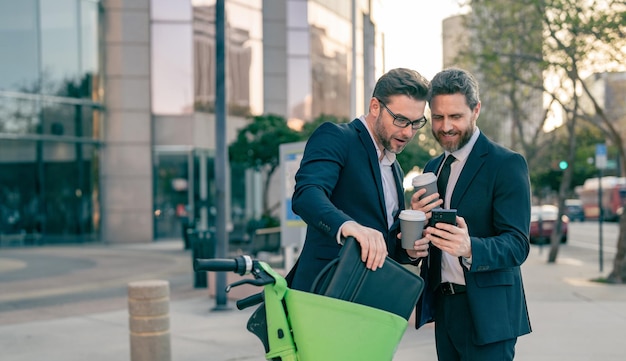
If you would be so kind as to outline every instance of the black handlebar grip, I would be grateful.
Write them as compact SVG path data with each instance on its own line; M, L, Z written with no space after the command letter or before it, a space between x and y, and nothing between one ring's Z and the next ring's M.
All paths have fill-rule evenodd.
M193 267L194 267L194 271L224 271L235 272L238 267L238 262L234 259L195 259Z
M264 301L264 296L262 292L260 293L254 294L243 299L236 301L236 305L237 309L242 310L249 307L259 304Z

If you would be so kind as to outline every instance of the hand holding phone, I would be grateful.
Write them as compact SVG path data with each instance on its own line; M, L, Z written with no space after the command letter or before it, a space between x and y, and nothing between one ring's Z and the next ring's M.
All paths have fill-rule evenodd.
M435 224L440 222L450 224L456 226L456 222L457 210L455 209L444 209L438 208L432 210L432 216L430 220L430 226L434 226Z

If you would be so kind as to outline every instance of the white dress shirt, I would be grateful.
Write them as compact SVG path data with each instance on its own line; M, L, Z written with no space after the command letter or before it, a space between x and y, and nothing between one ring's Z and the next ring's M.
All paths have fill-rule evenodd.
M451 197L462 170L466 163L468 157L480 134L480 131L477 127L476 130L466 145L460 149L451 154L457 159L451 163L450 174L446 190L444 204L444 209L449 209ZM441 277L441 282L448 282L465 285L464 273L458 258L445 252L442 252ZM449 153L447 151L445 155L446 157Z

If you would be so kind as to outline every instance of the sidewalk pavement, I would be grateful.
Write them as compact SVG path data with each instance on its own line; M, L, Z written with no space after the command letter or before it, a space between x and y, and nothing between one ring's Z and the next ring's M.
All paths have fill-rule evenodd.
M168 241L142 245L107 246L103 245L40 247L0 250L0 352L2 360L25 361L45 359L71 361L88 359L92 361L130 360L130 349L126 287L129 281L163 279L170 281L170 332L172 361L229 360L264 360L262 345L245 327L252 310L238 311L230 300L228 310L214 311L216 304L208 289L194 289L190 251L182 249L182 241ZM566 360L571 361L595 360L614 361L626 359L623 335L626 325L626 286L600 284L589 280L601 276L595 251L562 245L556 264L546 264L548 250L533 247L529 258L522 267L533 332L518 339L516 361ZM436 361L432 324L415 331L413 317L394 357L395 361ZM214 279L209 278L210 286L214 285ZM614 255L605 255L611 261ZM245 293L257 291L248 289Z

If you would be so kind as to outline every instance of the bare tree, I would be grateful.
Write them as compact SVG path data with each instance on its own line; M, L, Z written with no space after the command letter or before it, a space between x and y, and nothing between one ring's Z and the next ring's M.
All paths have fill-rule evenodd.
M600 127L619 150L622 169L626 169L626 153L622 136L615 128L616 120L606 113L602 96L591 89L586 81L591 74L626 70L626 0L525 0L514 2L499 0L475 0L469 2L473 10L467 25L473 35L471 44L477 45L468 47L465 58L474 62L482 74L490 74L487 83L507 95L513 114L520 114L524 106L518 107L515 102L523 97L524 92L519 88L540 91L550 99L542 124L548 120L553 109L560 109L563 114L562 120L567 128L569 137L567 160L572 165L575 156L576 142L575 132L577 120L589 121ZM535 128L535 136L524 142L526 120L522 117L513 117L513 123L520 141L519 146L524 152L531 165L542 158L542 128ZM611 282L626 282L626 217L622 217L620 224L620 234L614 268L609 277ZM564 172L559 190L559 217L563 212L564 198L571 185L572 171L570 167ZM553 232L548 262L556 262L561 229L557 228ZM543 81L538 81L535 77L540 72Z

